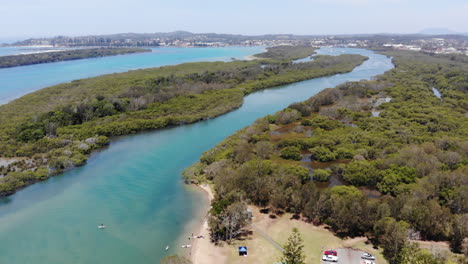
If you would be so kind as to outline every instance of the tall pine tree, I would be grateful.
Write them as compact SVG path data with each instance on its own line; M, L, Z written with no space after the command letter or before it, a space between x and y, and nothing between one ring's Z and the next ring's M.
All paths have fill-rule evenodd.
M280 261L284 264L305 264L305 257L303 253L303 241L299 232L297 228L293 228L293 232L289 238L288 237L288 241L284 246L283 244L284 249L283 256Z

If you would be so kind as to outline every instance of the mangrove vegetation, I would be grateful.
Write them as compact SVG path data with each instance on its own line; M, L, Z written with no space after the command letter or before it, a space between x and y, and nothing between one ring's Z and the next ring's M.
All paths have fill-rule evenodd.
M227 229L225 218L235 214L233 205L243 210L248 203L276 213L289 212L313 224L326 224L339 236L367 236L374 244L383 248L383 253L390 263L462 263L468 253L468 110L468 63L455 57L445 56L433 56L415 52L394 51L384 53L393 57L395 68L369 81L349 82L332 89L326 89L305 101L292 104L286 109L260 119L250 126L239 131L203 154L199 162L184 171L184 177L188 183L212 183L216 194L209 214L212 240L225 240ZM410 239L448 241L453 252L466 255L431 254L410 243ZM436 87L442 95L441 100L433 94L432 87Z
M191 123L201 120L212 118L237 108L242 104L244 96L260 89L338 73L348 72L365 61L365 57L358 55L318 56L314 61L305 63L292 63L292 59L296 59L299 53L309 57L314 51L311 47L288 47L275 50L275 55L268 55L269 58L250 61L210 62L189 63L178 65L132 71L73 81L46 88L24 96L0 107L0 163L0 191L0 195L7 195L26 185L46 179L51 176L85 163L89 154L94 150L102 147L109 143L109 137L129 134L141 131Z
M151 49L135 48L95 48L91 49L81 49L58 51L45 52L25 54L14 55L4 56L0 56L0 68L5 68L29 65L36 64L56 62L81 59L102 57L109 56L117 55L138 53L147 52L151 52Z

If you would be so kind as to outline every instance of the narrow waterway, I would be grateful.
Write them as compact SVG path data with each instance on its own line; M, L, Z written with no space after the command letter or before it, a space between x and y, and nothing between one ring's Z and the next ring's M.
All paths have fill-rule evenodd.
M432 88L433 93L437 98L441 99L442 97L438 89L437 89L433 87Z
M129 263L148 264L159 263L160 258L172 252L163 251L166 245L171 245L171 250L181 246L173 244L183 233L187 223L198 217L196 212L206 201L204 195L194 189L183 184L181 177L182 170L197 161L201 154L232 133L250 124L258 118L285 108L291 103L304 100L325 88L332 87L344 82L368 79L392 68L391 59L368 50L336 48L319 50L319 54L339 55L344 52L369 56L369 60L349 73L320 78L257 92L246 97L243 106L237 110L216 118L194 124L123 137L113 141L110 147L94 155L87 165L41 183L33 185L2 201L0 205L0 262L12 264L98 263L103 264ZM109 227L103 230L96 228L101 222Z

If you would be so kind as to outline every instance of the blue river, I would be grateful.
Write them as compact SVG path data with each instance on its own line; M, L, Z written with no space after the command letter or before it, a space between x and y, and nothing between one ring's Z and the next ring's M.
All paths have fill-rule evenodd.
M206 208L207 198L196 188L184 185L181 178L181 172L197 160L201 154L229 135L262 117L287 107L292 102L302 101L328 87L333 87L344 82L369 79L392 68L391 59L367 50L339 48L322 48L318 53L334 55L352 53L368 56L369 60L349 73L320 78L265 90L247 96L242 107L234 111L216 118L193 124L122 137L113 140L109 147L93 155L87 165L26 188L3 200L0 205L0 263L19 264L32 263L36 264L89 263L113 264L122 263L155 264L164 256L175 252L181 246L176 244L180 238L194 232L192 224L201 218L200 210ZM109 227L101 231L96 227L102 222ZM172 249L166 252L164 248L169 244Z
M78 79L119 72L125 72L131 70L199 61L227 61L232 58L241 59L249 55L259 53L263 51L265 47L223 47L219 48L153 48L151 53L141 53L68 61L32 65L17 67L0 69L0 105L26 94L51 85L72 81ZM6 47L0 48L0 55L14 54L25 52L24 48Z

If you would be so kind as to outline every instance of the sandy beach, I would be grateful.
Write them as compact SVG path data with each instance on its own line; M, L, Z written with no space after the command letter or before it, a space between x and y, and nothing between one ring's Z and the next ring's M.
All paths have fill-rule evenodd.
M63 50L58 49L54 49L52 50L45 50L33 51L25 52L17 54L15 55L22 55L37 54L43 53L54 52L65 51Z
M255 60L259 59L259 58L253 55L250 55L243 58L243 59L248 61Z
M17 157L13 158L0 158L0 168L1 166L5 166L5 167L12 163L16 162L17 161L27 160L27 158L21 157Z
M189 257L193 264L223 264L227 263L227 253L224 248L215 246L210 240L208 224L206 216L199 228L198 233L194 233L194 235L203 235L205 238L193 238L193 241L191 253ZM199 185L206 193L208 197L210 202L214 197L213 193L209 185Z
M331 232L322 226L315 226L307 222L291 219L291 214L286 214L280 217L272 218L267 214L260 213L258 208L254 206L249 206L253 213L253 225L247 228L252 231L252 235L244 239L232 241L231 245L216 246L212 243L210 243L207 219L205 218L198 230L194 235L203 235L205 238L193 238L192 248L187 253L186 257L190 259L193 264L247 264L251 263L266 264L278 262L281 256L281 252L271 241L281 245L285 243L293 227L298 228L304 240L305 252L306 250L307 263L319 263L324 249L340 249L343 257L348 254L350 258L348 264L354 264L360 261L359 254L363 252L369 252L377 256L377 264L386 264L387 262L378 251L373 248L371 244L366 244L367 238L361 237L350 239L341 239L337 237ZM249 249L249 256L240 258L237 254L237 247L246 245ZM210 201L215 197L209 185L198 186L203 189ZM358 252L355 254L348 253L354 251Z

